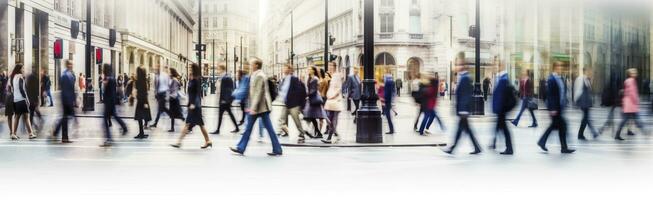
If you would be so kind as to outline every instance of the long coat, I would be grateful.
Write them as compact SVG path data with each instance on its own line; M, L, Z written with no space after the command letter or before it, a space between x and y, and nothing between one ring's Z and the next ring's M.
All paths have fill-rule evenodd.
M633 78L628 78L624 83L624 94L622 99L623 111L625 113L638 113L639 111L639 95L636 80Z
M269 92L268 78L262 70L257 70L251 74L250 80L249 97L249 106L251 115L255 115L264 113L272 111L272 101L271 96Z
M342 111L342 99L341 90L343 83L343 79L340 73L334 73L331 80L327 91L326 94L327 99L324 106L324 109L328 111ZM334 97L335 95L335 98L329 99L328 98Z
M307 95L309 100L306 103L306 105L303 111L304 117L306 119L325 119L326 117L326 113L321 104L317 105L312 105L313 100L317 98L321 98L319 93L318 90L318 79L314 77L308 81L307 88L308 90Z

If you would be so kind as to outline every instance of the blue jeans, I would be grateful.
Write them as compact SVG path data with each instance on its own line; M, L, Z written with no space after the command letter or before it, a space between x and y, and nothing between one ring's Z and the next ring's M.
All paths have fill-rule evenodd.
M533 120L533 125L538 125L537 120L532 109L528 109L528 101L529 103L530 98L526 97L522 98L522 103L520 111L513 122L515 124L519 124L520 119L523 113L527 108L529 111Z
M254 124L259 117L265 128L269 134L273 149L273 153L281 154L282 150L281 146L275 133L270 118L270 112L265 112L267 113L263 113L256 115L252 115L248 114L247 117L246 129L240 141L237 146L237 150L241 152L245 152L253 129Z

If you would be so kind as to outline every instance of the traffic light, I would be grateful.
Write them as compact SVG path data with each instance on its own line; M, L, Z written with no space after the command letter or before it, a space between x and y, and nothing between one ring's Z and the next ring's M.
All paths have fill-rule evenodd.
M329 35L329 45L334 45L334 44L336 40L336 38L331 35Z
M329 58L329 62L331 62L335 61L338 57L337 55L330 55Z
M206 44L196 44L195 49L197 51L206 51Z
M479 36L479 30L475 25L471 25L473 26L470 26L469 31L469 37L475 38Z

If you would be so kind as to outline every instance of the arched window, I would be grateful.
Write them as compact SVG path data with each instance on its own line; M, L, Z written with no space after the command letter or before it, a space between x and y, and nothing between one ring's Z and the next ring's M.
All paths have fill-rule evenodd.
M382 52L384 53L380 53L376 58L375 65L389 66L393 66L397 64L396 63L394 57L390 54L386 52Z

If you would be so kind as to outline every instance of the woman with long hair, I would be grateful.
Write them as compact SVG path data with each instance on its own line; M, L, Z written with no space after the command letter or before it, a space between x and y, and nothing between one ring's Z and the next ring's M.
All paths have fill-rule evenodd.
M29 135L29 139L33 139L37 137L33 132L31 122L29 116L29 104L30 104L27 93L25 87L25 79L23 75L24 72L22 64L17 64L12 71L11 77L11 81L13 101L13 107L14 117L11 134L11 139L16 140L20 138L16 135L16 131L21 117L23 118L25 128L27 129Z
M318 90L319 80L318 76L319 71L315 67L311 67L308 71L307 88L307 96L308 100L305 107L303 111L304 116L304 120L305 120L313 125L315 138L323 138L322 134L320 131L320 127L317 120L320 119L327 119L326 113L323 108L324 100L320 94Z
M139 127L139 134L133 138L138 139L144 139L150 136L144 133L144 127L146 127L148 122L152 119L151 115L150 108L148 101L148 90L146 74L144 67L138 67L136 71L136 80L134 85L136 90L136 102L137 100L134 119L138 121Z
M200 66L196 64L192 64L191 69L191 73L187 91L188 97L188 113L186 119L186 124L182 131L177 143L170 145L175 148L180 148L182 141L186 135L190 130L196 126L199 126L203 136L205 140L205 144L200 149L212 148L212 143L205 128L203 120L202 111L202 103L201 101L203 94L201 83L202 79Z
M327 100L324 107L327 112L327 115L330 122L327 131L328 131L328 135L326 139L321 141L324 143L331 144L333 135L337 136L333 142L338 142L340 139L337 132L337 127L338 117L343 108L342 87L344 81L344 77L337 70L336 63L330 62L328 65L328 71L330 75L330 79L329 86L326 93L326 98Z
M180 103L180 96L181 83L180 81L181 77L177 70L173 68L169 68L171 79L169 94L169 106L171 122L171 128L167 132L175 132L175 119L179 119L184 120L182 109Z

